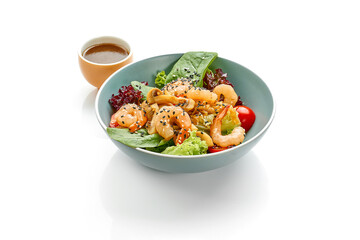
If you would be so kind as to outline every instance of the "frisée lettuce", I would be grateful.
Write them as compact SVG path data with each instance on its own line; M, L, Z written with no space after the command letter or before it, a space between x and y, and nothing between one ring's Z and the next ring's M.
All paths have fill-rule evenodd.
M201 140L200 138L196 136L196 131L192 131L191 133L190 131L190 135L187 139L186 138L182 144L175 146L168 147L162 152L163 154L176 155L197 155L206 154L208 149L208 147L205 141Z

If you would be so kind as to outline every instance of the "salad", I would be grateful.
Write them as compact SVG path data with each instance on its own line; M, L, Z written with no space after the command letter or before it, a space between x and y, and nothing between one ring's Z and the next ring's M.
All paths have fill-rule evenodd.
M177 61L169 73L162 71L158 72L151 87L148 82L132 81L130 85L121 87L117 94L112 95L109 101L114 110L107 131L111 138L131 147L144 149L164 154L177 155L197 155L218 152L241 144L255 120L255 113L248 107L243 105L232 84L227 78L227 74L221 69L210 70L211 63L216 59L218 53L210 52L187 52Z

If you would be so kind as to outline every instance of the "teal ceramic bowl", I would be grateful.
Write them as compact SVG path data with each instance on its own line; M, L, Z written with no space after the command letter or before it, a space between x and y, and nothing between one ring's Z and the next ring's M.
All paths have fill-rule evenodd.
M243 143L231 149L216 153L192 156L180 156L166 155L152 152L138 148L131 148L108 137L122 152L145 166L162 171L169 172L180 173L201 172L216 169L227 165L237 160L250 151L264 135L273 120L275 112L274 100L268 86L255 74L238 63L219 57L211 64L210 69L222 68L228 75L228 79L234 84L237 93L241 98L245 105L253 109L256 115L256 121L250 130L249 130ZM122 68L110 76L104 83L99 90L96 99L95 106L97 118L101 126L105 131L110 121L113 110L108 101L112 94L117 94L119 87L129 85L131 81L148 81L150 85L154 86L154 80L157 73L163 70L168 73L177 60L183 55L181 54L170 54L150 58L133 63Z

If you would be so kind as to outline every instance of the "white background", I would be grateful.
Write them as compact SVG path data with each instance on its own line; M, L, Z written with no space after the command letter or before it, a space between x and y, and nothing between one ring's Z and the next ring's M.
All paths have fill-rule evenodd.
M357 1L279 1L145 1L34 1L2 1L0 8L1 113L0 190L0 239L162 239L360 239L360 182L359 125L360 35L359 30L360 16ZM94 111L94 102L97 90L85 81L78 67L77 52L81 45L90 38L102 35L114 35L128 40L133 47L135 61L157 55L195 50L216 51L221 56L237 62L257 73L269 86L278 105L274 121L266 135L253 150L233 164L217 170L198 174L169 174L155 171L142 166L126 156L111 143L97 122Z

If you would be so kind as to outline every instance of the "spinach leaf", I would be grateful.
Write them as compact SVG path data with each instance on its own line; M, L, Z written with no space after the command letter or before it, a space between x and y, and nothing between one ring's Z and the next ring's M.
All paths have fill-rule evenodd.
M138 81L132 81L131 84L134 89L137 90L141 91L143 96L142 100L146 100L146 97L148 93L153 87L148 86Z
M203 87L203 79L207 69L210 65L215 59L219 55L214 52L187 52L177 61L170 72L167 76L165 84L170 82L179 78L189 78L193 80L196 87Z
M175 144L173 140L174 139L171 139L167 141L163 139L159 144L157 147L150 147L145 149L147 150L160 153L164 151L167 148L171 146L175 146Z
M132 133L126 128L121 129L119 128L109 128L108 126L107 131L108 135L113 139L133 148L139 147L141 148L156 147L162 142L163 138L158 134L153 134L149 135L148 133L145 129L141 129L134 133Z

